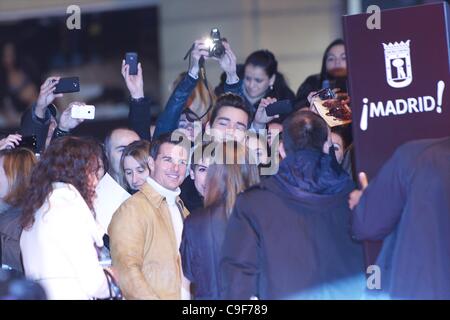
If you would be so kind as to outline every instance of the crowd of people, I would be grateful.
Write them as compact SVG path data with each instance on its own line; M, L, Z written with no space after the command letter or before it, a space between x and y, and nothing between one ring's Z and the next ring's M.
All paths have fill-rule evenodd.
M102 143L91 137L76 137L71 133L83 120L71 118L71 108L84 102L73 102L59 116L53 102L62 95L53 93L60 77L50 77L42 84L37 99L23 113L20 133L9 135L0 140L0 232L2 268L21 275L43 288L48 299L112 299L111 287L119 288L125 299L358 299L370 297L409 298L450 298L450 282L428 281L419 270L412 273L423 281L416 288L413 281L403 278L408 270L398 244L412 239L399 233L409 229L400 217L405 206L413 212L404 220L420 215L420 191L407 189L418 178L402 167L397 157L366 190L360 192L353 168L351 124L330 128L314 107L312 101L316 93L325 87L345 93L347 73L344 41L337 39L325 49L320 73L309 76L294 94L279 70L275 55L268 50L258 50L250 54L240 66L229 43L223 40L225 51L223 57L211 57L205 40L195 40L191 53L189 70L180 74L174 82L174 89L156 123L151 122L151 102L145 95L141 63L136 75L129 75L129 65L122 61L121 75L130 94L128 126L113 129ZM390 238L380 257L383 270L389 277L373 296L368 289L362 240L382 239ZM117 205L106 226L99 223L99 215L103 214L96 204L99 187L107 177L130 196ZM217 60L224 73L214 89L205 79L204 59ZM449 259L429 254L430 260L421 262L431 274L435 265L447 280ZM446 202L436 194L436 210L449 213L448 170L446 176L435 176L435 186L446 186ZM265 108L280 100L291 100L293 108L289 114L268 115ZM419 151L407 150L411 166L440 159L441 153L422 159L419 153L428 148L422 144ZM433 244L448 243L448 213L441 221L440 234L433 237ZM19 146L22 139L32 134L36 137L36 152ZM449 139L432 144L438 149L449 156ZM408 178L390 183L389 179L404 171ZM111 202L118 200L115 194L107 194ZM448 246L442 249L448 258ZM409 191L417 193L410 199Z

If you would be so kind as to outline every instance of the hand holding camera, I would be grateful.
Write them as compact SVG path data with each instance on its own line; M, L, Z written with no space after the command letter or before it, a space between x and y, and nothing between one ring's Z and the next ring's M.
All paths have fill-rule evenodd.
M239 81L236 70L236 57L227 41L224 41L223 44L225 48L225 53L219 61L219 63L222 69L223 69L227 76L227 82L230 83L235 83Z
M95 115L95 106L90 106L80 102L72 102L64 111L61 115L58 127L61 130L67 132L75 128L85 120L83 119L94 119Z
M189 71L189 73L193 76L197 76L200 68L200 60L201 58L205 59L209 58L209 47L205 40L196 40L193 45L191 53L191 67Z

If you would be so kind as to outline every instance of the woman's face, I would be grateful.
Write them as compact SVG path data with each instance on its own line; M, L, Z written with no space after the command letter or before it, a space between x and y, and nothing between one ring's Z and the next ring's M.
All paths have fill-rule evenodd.
M206 181L208 168L210 163L210 159L208 158L202 158L197 165L196 163L194 170L191 169L190 172L191 179L194 180L194 184L196 189L201 195L203 197L205 197L206 191Z
M341 136L333 132L331 134L331 140L334 148L337 161L340 165L342 163L344 156L344 144L343 140Z
M9 185L8 181L4 168L3 161L3 157L0 157L0 199L2 199L8 194L9 190Z
M339 44L330 48L327 55L326 62L326 69L329 74L335 77L345 77L347 74L345 47L343 44Z
M265 94L269 87L274 84L275 74L270 79L266 72L263 68L259 66L255 66L251 64L249 64L245 67L244 84L246 91L251 98L259 97Z
M148 178L150 174L148 166L143 167L138 161L136 161L134 157L130 156L126 156L124 159L124 175L128 185L131 189L136 190L140 190L142 186L146 183L146 179Z

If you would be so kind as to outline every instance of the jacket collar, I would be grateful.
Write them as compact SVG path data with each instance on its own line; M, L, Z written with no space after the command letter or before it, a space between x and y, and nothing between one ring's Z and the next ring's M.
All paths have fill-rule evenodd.
M142 187L140 191L141 192L145 195L148 200L159 209L164 201L165 201L165 197L158 192L147 182ZM183 215L184 217L184 205L181 199L177 196L176 202L180 208Z

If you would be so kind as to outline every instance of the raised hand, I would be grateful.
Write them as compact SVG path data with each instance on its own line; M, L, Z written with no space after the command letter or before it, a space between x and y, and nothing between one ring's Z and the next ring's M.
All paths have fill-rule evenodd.
M238 77L236 73L236 57L231 48L228 42L224 41L222 42L225 48L225 53L221 59L219 59L219 63L222 69L223 69L227 76L227 82L230 83L234 83L238 81Z
M199 70L199 61L202 56L206 59L210 58L209 57L209 47L205 44L204 40L197 40L194 42L194 46L191 53L191 67L189 73L196 76L198 74Z
M71 117L71 109L76 105L85 105L85 103L79 102L73 102L69 104L69 106L64 111L61 115L58 127L60 130L68 132L73 129L75 128L85 120L83 119L76 119Z
M45 113L46 107L53 102L56 98L64 96L62 93L58 94L53 94L54 90L60 79L60 77L48 77L45 81L41 86L39 96L36 103L35 114L40 118L45 118Z
M255 115L254 121L253 121L255 129L261 129L265 127L267 123L268 123L274 119L279 118L279 115L269 116L267 114L265 108L269 105L277 101L277 99L275 98L274 98L269 97L261 99L261 100Z
M350 193L349 198L349 206L352 211L356 206L357 206L364 191L367 187L368 185L368 181L367 176L364 172L360 172L358 175L359 181L361 186L361 190L357 189Z
M138 99L144 97L143 82L143 77L141 63L138 63L138 71L137 75L130 75L129 72L129 65L125 63L125 59L124 61L123 59L122 64L121 72L131 96L134 99Z
M10 134L5 138L0 140L0 150L8 149L12 149L19 145L20 142L22 138L23 137L19 134Z

